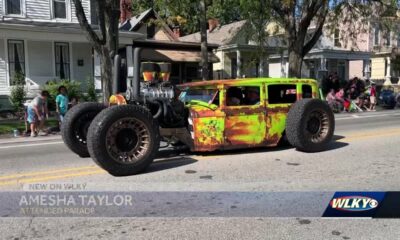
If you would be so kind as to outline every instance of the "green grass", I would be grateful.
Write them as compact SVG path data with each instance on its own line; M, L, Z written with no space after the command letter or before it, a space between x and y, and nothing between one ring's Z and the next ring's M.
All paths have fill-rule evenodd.
M25 125L24 121L20 120L17 120L13 121L8 121L0 122L0 135L3 134L12 134L14 129L18 129L20 132L21 133L25 131ZM58 120L54 119L50 119L46 121L45 127L54 127L58 125Z

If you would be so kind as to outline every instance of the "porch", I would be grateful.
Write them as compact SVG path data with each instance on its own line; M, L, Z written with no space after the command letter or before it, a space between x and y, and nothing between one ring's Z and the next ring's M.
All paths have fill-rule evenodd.
M11 87L18 76L24 76L28 93L28 98L34 96L47 81L58 79L66 79L79 81L83 82L89 79L93 79L95 67L93 58L94 56L92 47L87 41L78 24L63 24L57 23L57 25L41 22L24 22L14 21L0 24L0 95L9 95ZM120 40L121 46L131 43L132 39L141 38L142 34L132 33L122 33Z

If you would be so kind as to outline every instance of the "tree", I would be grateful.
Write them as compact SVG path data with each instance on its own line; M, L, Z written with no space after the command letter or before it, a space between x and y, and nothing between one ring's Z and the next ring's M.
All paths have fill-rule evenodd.
M229 23L240 18L240 12L239 7L240 0L195 0L197 1L189 0L154 0L150 1L140 0L136 0L133 5L134 13L137 14L151 7L161 15L170 26L179 25L181 28L181 32L185 34L189 34L200 31L201 37L201 55L202 79L207 80L209 76L208 45L207 36L207 20L210 18L218 18L221 22L223 24Z
M354 0L350 1L344 0L305 0L301 1L291 0L272 0L270 6L272 19L281 24L285 30L288 44L289 70L289 76L294 77L301 77L301 70L304 57L312 48L317 42L323 33L323 29L327 20L334 26L342 19L336 18L344 12L347 16L348 23L346 23L348 27L354 27L354 19L362 17L369 18L374 14L378 15L383 12L387 11L389 8L396 7L396 1L392 0ZM309 31L312 25L314 26L314 31Z
M94 0L96 11L96 15L98 22L99 31L96 32L88 22L86 15L83 8L81 0L73 0L76 9L76 13L79 23L89 42L100 57L101 61L101 76L103 95L103 101L107 102L112 92L112 68L113 62L112 60L117 53L118 49L119 35L118 22L120 13L119 6L119 1L115 0ZM100 36L96 33L99 32Z
M202 80L208 80L209 76L209 70L208 51L207 30L207 13L205 0L200 0L199 7L199 16L200 14L199 20L201 39L201 52L202 60L201 58L202 76Z
M249 39L257 44L257 51L253 54L255 58L263 60L267 54L267 41L268 33L266 29L267 24L271 21L271 13L268 7L268 0L251 1L247 0L240 0L240 14L242 18L247 20L248 27L245 28L246 32L245 33ZM263 69L264 61L260 61L261 69Z
M13 79L13 85L11 88L10 97L10 101L13 107L15 112L21 112L23 109L23 104L26 96L25 83L25 75L18 71L14 74Z

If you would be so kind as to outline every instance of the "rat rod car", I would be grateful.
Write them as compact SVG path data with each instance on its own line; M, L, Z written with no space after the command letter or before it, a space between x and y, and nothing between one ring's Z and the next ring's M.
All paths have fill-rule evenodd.
M168 81L168 65L163 73L163 67L153 63L142 63L143 79L137 81L133 87L126 90L125 97L119 94L112 96L112 102L119 98L120 105L107 107L98 103L83 103L74 107L67 113L62 129L63 140L72 151L83 157L90 156L101 167L114 176L131 175L144 171L152 162L156 155L160 146L160 141L183 144L195 152L274 146L286 141L299 150L307 152L313 152L325 150L333 135L335 126L333 113L328 105L318 98L318 83L313 79L266 78L224 80L216 80L187 83L176 86Z

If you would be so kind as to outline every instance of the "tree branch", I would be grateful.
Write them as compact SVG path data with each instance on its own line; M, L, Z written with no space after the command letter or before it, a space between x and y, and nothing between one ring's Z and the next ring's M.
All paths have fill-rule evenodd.
M312 48L317 42L321 36L322 34L323 27L325 23L325 20L329 10L328 6L327 5L321 10L321 14L318 19L316 31L315 30L314 34L310 40L304 45L302 52L302 56L304 57Z
M98 17L99 26L102 36L101 42L103 46L106 42L106 35L105 18L105 7L104 3L100 4L99 2L103 0L95 0L93 1L97 1L96 8L97 17Z
M99 38L93 29L89 24L85 13L82 4L81 0L73 0L75 6L76 12L76 17L77 17L80 24L81 28L86 35L88 40L93 46L97 52L101 52L101 45L104 45L104 41L105 39L100 40ZM102 1L97 1L99 5L100 5Z

